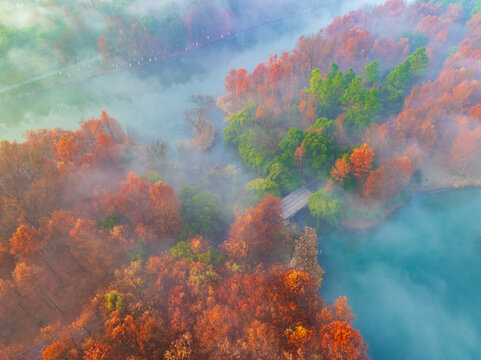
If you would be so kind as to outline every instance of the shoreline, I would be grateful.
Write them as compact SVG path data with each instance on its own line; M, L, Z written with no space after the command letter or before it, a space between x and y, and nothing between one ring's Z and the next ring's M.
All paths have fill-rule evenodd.
M457 180L447 184L426 185L428 186L415 188L409 193L408 198L397 204L392 205L388 208L383 210L383 215L380 217L372 219L355 217L350 219L343 219L340 223L341 227L347 230L357 231L368 230L377 226L384 222L388 216L403 206L415 195L425 194L439 191L443 191L481 187L481 180ZM216 107L227 117L235 113L231 110L232 104L232 98L230 94L226 94L218 97L216 100Z
M384 210L382 217L374 219L354 219L351 221L342 220L341 225L344 229L358 231L371 229L384 222L388 216L405 205L413 196L418 195L431 193L444 191L464 189L475 188L481 187L481 180L474 180L472 181L462 180L460 181L456 181L452 183L443 185L432 185L416 189L409 194L409 198L396 205L393 205L387 209Z

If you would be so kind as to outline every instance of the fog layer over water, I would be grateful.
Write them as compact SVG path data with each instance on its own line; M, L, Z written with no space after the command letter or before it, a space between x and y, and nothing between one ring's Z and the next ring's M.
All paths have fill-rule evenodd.
M321 265L326 272L321 293L329 301L341 296L347 296L357 320L354 324L370 344L370 353L374 359L475 359L481 352L481 229L481 191L471 189L418 195L374 230L362 233L356 232L337 231L319 236L320 247L323 252L320 257Z
M360 1L349 1L333 5L293 19L258 28L245 34L210 45L183 57L178 57L169 61L132 70L96 77L51 89L0 106L0 129L3 139L14 139L21 140L21 135L25 129L58 126L69 129L77 128L79 120L98 116L101 110L105 110L125 126L134 128L141 140L149 140L161 138L172 144L179 140L190 136L190 128L183 119L183 111L191 106L187 100L191 95L200 93L221 96L224 90L224 79L230 69L244 67L250 71L259 63L267 60L269 55L292 49L300 35L316 32L331 21L333 17L367 4L380 4L381 0L362 0Z

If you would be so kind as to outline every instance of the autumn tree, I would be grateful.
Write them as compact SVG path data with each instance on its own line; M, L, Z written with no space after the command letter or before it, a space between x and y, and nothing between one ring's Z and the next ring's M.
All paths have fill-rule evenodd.
M322 60L326 57L329 52L329 43L320 33L309 36L302 36L298 39L296 47L294 51L296 58L297 65L300 69L303 75L306 77L317 67L322 66Z
M320 253L318 246L317 234L315 229L306 226L302 235L296 239L294 251L290 265L292 267L308 272L315 280L316 285L320 288L324 274L323 270L318 263L318 257Z
M400 156L388 160L385 166L386 175L386 179L385 190L387 196L392 196L396 194L408 185L409 181L410 181L413 170L410 158L406 156Z
M237 82L237 72L235 69L231 69L225 79L225 90L231 94L231 97L233 101L236 99L237 95L237 88L236 90Z
M77 357L78 352L72 342L69 338L63 338L56 341L52 344L46 347L42 351L42 356L43 360L58 360L62 359L71 360L78 360L78 355Z
M109 353L111 349L111 348L108 344L102 343L96 343L89 347L89 348L85 353L83 360L107 360L109 357Z
M366 346L364 344L361 336L358 330L353 329L349 323L345 321L333 321L321 330L321 342L323 350L323 354L326 358L336 360L361 360L368 359Z
M33 228L24 225L20 225L16 232L12 236L10 240L11 249L11 253L17 257L20 261L24 261L24 260L32 255L37 249L39 245L39 235L37 230Z
M86 359L94 357L120 358L126 353L135 358L163 357L167 359L209 358L218 359L231 358L237 354L243 358L294 358L300 354L307 357L331 356L337 358L344 356L350 359L365 359L365 344L357 331L350 325L353 319L346 298L340 298L327 307L319 296L315 278L308 271L297 268L288 268L284 265L266 266L265 262L239 271L239 266L230 262L211 264L163 253L150 259L145 263L136 261L123 271L119 271L109 290L97 295L93 302L103 315L101 329L78 345L59 341L48 350L57 356L49 359L68 358L74 356ZM310 258L315 256L311 242L315 240L315 233L307 229L305 235L309 232L310 246L305 247Z
M333 178L343 184L345 179L350 175L351 171L351 165L349 161L346 157L342 157L338 159L337 159L333 168L332 169L331 174L332 178Z
M363 196L368 199L374 199L372 198L383 200L385 196L385 170L383 166L378 169L371 171L365 182L363 190Z
M191 359L192 353L191 345L192 337L189 333L184 333L172 344L170 349L165 352L164 356L166 360L187 360Z
M304 144L301 144L300 146L296 148L294 155L295 160L296 158L296 163L299 168L302 169L302 166L306 151L305 148Z
M158 182L150 186L150 198L152 210L154 217L153 221L155 225L160 231L161 233L173 236L177 235L180 230L180 203L172 187L163 182Z
M116 193L106 195L105 200L108 210L112 214L120 214L128 219L131 223L135 230L144 241L156 243L161 238L174 236L178 234L181 226L180 215L180 204L172 188L168 185L161 181L151 184L146 180L140 178L132 173L130 173L126 181L122 183L119 189Z
M237 213L235 222L233 223L229 232L229 239L223 244L223 248L227 256L234 260L252 260L266 257L274 257L275 253L269 253L274 247L282 235L283 229L283 225L280 219L282 209L280 199L276 198L271 195L267 195L256 207L250 207L243 213Z
M350 156L350 160L352 168L352 172L357 179L363 180L371 169L374 156L374 152L372 150L367 144L363 144L361 147L355 148Z
M212 97L208 95L202 95L198 94L191 97L191 101L196 105L196 108L184 112L185 119L193 126L195 137L192 142L194 146L201 150L206 150L211 147L214 142L216 130L215 125L208 120L208 115L213 106L214 102Z

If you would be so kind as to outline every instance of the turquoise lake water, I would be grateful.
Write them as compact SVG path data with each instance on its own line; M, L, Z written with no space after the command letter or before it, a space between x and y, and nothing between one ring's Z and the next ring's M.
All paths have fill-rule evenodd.
M331 301L339 296L347 295L356 317L355 325L369 343L370 355L375 359L480 359L481 349L481 191L477 189L465 189L418 195L388 218L385 222L372 230L360 232L350 232L341 229L324 234L320 231L319 241L321 250L320 262L326 273L320 295Z

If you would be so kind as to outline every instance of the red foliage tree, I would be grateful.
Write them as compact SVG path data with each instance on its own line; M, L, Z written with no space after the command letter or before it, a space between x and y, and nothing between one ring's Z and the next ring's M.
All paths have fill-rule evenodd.
M364 185L363 192L363 196L366 198L371 199L375 198L380 200L384 199L385 193L385 170L383 166L373 171L371 171Z
M109 214L121 214L127 218L140 236L146 242L156 241L165 236L175 236L180 230L180 204L172 188L163 182L158 182L152 185L147 180L141 179L132 173L130 173L126 182L122 183L119 190L115 193L106 195L105 200Z
M361 61L363 65L367 64L369 51L371 50L374 40L368 31L362 31L358 29L353 29L342 33L340 40L340 45L337 56L346 65L354 65L355 62Z
M223 248L227 256L235 260L245 260L246 258L259 260L260 257L265 256L272 250L281 233L283 226L280 220L281 212L281 204L280 199L267 194L266 197L255 207L250 207L243 213L237 213L235 222L232 225L229 234L229 239L223 244Z
M391 159L387 162L385 166L386 178L386 182L385 186L386 196L393 196L404 188L409 182L413 171L410 159L406 156L402 156Z

